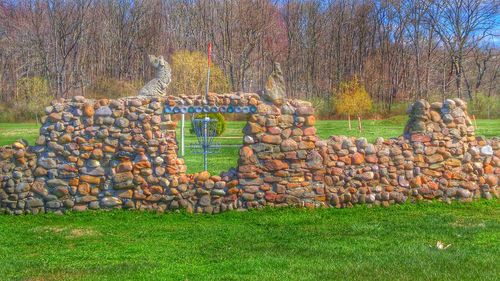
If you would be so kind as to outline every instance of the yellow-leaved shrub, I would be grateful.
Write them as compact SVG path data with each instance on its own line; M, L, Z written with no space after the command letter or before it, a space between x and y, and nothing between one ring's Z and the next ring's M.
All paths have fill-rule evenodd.
M361 115L370 111L372 107L372 100L370 96L363 85L359 81L359 80L356 76L349 81L340 83L338 93L335 98L333 102L337 113L343 115L347 115L349 122L349 128L350 126L350 116L356 116L360 117Z
M199 52L179 51L172 54L172 62L171 66L172 70L172 81L168 88L168 92L173 95L187 95L204 94L206 90L207 72L207 56ZM230 89L228 80L219 66L213 63L211 63L211 70L209 90L211 92L222 93L226 92Z

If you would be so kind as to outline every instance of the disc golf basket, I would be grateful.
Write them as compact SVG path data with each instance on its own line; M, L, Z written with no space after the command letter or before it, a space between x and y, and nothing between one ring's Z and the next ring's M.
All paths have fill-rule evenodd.
M209 154L217 153L220 149L220 145L214 141L217 134L217 119L212 119L207 116L204 117L192 119L193 126L195 134L197 138L197 143L190 146L194 154L203 154L203 160L204 170L207 171L208 167L207 159Z

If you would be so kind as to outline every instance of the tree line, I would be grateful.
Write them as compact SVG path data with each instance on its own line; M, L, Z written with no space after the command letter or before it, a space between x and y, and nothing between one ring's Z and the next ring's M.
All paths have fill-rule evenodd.
M388 108L398 102L423 98L439 100L450 96L473 100L480 96L498 100L500 94L499 79L500 65L499 36L500 16L498 12L499 2L494 0L333 0L329 1L313 0L296 1L292 0L137 0L0 0L0 102L9 103L23 95L21 79L32 78L43 79L54 97L69 97L75 95L88 95L93 88L104 80L129 82L135 85L143 83L151 78L152 70L146 59L148 53L164 55L169 61L174 52L185 51L206 53L207 42L213 43L213 59L226 75L231 91L253 91L262 89L274 62L281 62L289 96L305 99L331 100L337 93L341 84L356 77L365 87L374 102Z

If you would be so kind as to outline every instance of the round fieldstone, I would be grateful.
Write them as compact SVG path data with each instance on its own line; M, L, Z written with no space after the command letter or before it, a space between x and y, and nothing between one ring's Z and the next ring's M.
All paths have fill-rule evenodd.
M486 155L488 156L493 155L494 152L493 151L492 147L489 145L485 145L487 146L483 146L480 150L480 151L482 155Z

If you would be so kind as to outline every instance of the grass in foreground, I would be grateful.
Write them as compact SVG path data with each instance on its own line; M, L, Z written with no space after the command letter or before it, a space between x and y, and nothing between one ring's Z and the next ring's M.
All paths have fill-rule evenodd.
M406 122L406 116L398 116L384 120L367 120L363 121L363 130L360 134L356 129L352 130L348 130L347 120L318 120L316 126L319 135L323 140L332 135L342 135L360 137L366 137L371 143L378 137L390 138L400 136L403 132L404 126ZM222 171L227 171L229 168L237 166L239 147L242 143L242 130L246 123L243 121L229 121L226 132L216 141L222 144L231 146L223 148L217 153L209 155L209 171L214 174L218 174ZM25 123L18 124L4 123L0 123L0 145L7 145L20 138L24 138L28 140L30 144L34 144L35 139L38 135L39 126L35 124ZM194 154L189 145L197 142L195 136L189 133L190 123L186 121L186 137L185 160L188 168L188 172L192 173L203 170L202 155ZM496 136L500 137L500 119L495 119L491 120L478 120L477 124L478 126L477 135L482 135L489 138ZM180 123L178 126L178 139L180 142ZM353 127L357 126L357 122L353 122Z
M356 207L351 209L269 209L261 211L229 212L217 215L158 214L125 211L70 214L62 216L49 215L29 216L0 216L0 275L2 280L494 280L500 276L498 261L500 250L500 211L497 200L463 204L457 203L450 205L439 203L394 206L387 208ZM434 246L438 240L451 245L447 250L438 250Z

